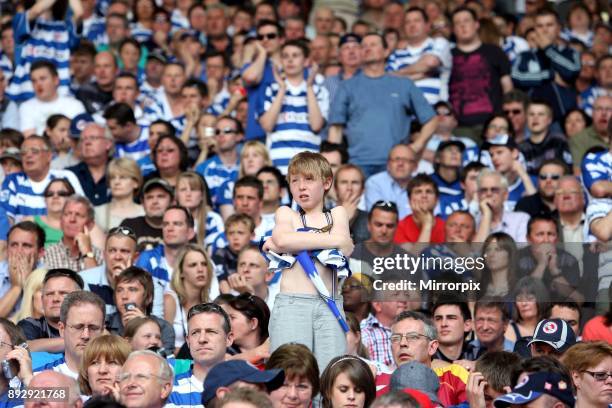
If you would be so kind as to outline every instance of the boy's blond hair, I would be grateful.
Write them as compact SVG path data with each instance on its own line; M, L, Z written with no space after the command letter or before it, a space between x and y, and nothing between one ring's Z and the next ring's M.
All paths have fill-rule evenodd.
M237 213L229 216L224 225L226 232L234 225L241 223L245 225L251 234L254 233L255 228L255 224L252 218L245 214L237 214Z
M290 182L289 178L293 175L299 175L312 176L325 182L333 179L333 175L331 166L325 157L318 153L308 152L301 152L292 158L288 166L287 181Z

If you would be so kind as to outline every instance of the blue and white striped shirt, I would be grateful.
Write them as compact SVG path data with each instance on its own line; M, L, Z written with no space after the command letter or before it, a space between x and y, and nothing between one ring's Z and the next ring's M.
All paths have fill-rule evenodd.
M508 36L504 38L502 46L504 52L508 58L511 64L513 64L519 54L530 49L529 44L524 38L517 36Z
M583 182L585 186L589 191L596 182L603 181L612 181L612 154L609 150L605 152L593 153L586 154L581 166Z
M208 109L208 112L216 116L218 116L222 114L226 108L229 102L231 97L228 91L226 86L220 91L220 92L216 94L214 99L212 103Z
M35 375L43 371L50 370L63 374L76 380L78 377L78 372L75 372L70 369L67 364L63 355L62 357L58 359L33 370Z
M222 217L217 213L212 211L208 211L206 219L206 233L204 241L204 246L206 247L212 244L218 235L224 233L224 223Z
M175 378L172 391L165 406L167 408L203 408L202 402L203 382L196 378L193 374L193 370L191 369L188 371L178 375Z
M440 65L436 71L430 74L425 78L415 81L416 86L420 89L428 102L433 105L439 101L444 101L448 100L448 83L452 62L449 42L444 39L435 39L428 37L420 46L416 47L408 46L404 49L395 50L390 56L387 65L387 71L398 71L413 64L425 55L433 55L440 61Z
M105 35L106 29L106 19L93 15L91 17L83 21L83 32L82 37L94 43L95 44L101 42Z
M229 180L236 181L238 177L239 169L239 162L237 162L232 166L226 167L218 156L215 156L209 159L197 166L196 171L204 177L208 186L210 195L215 208L218 208L218 200L221 193L220 188L225 181Z
M60 95L68 95L70 91L70 71L69 67L70 49L77 46L80 38L71 20L59 21L44 20L39 17L32 22L28 22L28 12L23 13L17 13L13 19L13 26L16 49L20 47L20 54L15 56L15 69L13 77L7 89L7 94L13 101L22 102L35 96L30 78L30 67L35 60L45 59L54 63L58 72L60 83L58 91Z
M153 30L144 27L141 23L137 22L130 25L130 33L132 38L136 39L139 43L143 43L149 41L153 36Z
M0 69L3 71L5 78L6 83L9 83L13 75L13 64L11 60L5 52L1 51L0 52Z
M171 34L181 29L190 29L190 24L188 18L182 14L178 8L175 8L171 15Z
M143 177L145 177L149 174L154 172L157 170L154 164L150 155L148 155L141 158L137 161L137 163L140 168Z
M8 216L16 222L20 221L24 216L45 215L47 212L46 204L44 200L43 193L48 184L54 179L61 178L66 178L73 187L76 193L83 196L85 195L79 181L73 172L66 170L50 169L46 177L41 181L36 182L31 180L25 173L21 172L8 175L3 182L0 194L0 202L5 209Z
M149 131L148 127L141 127L141 131L139 136L137 140L129 143L123 143L115 142L115 157L126 157L137 161L142 158L149 156L151 152L149 146L148 141L149 135Z
M587 89L580 94L579 100L579 104L580 108L584 110L588 115L592 117L593 111L593 105L596 99L601 96L608 96L612 97L612 91L598 86L592 86Z
M266 142L269 153L274 166L286 175L290 159L297 154L304 151L318 152L322 138L311 130L308 118L309 116L307 101L307 84L305 80L298 86L291 85L287 80L286 84L287 90L273 131L267 135ZM323 118L327 119L329 107L329 92L323 85L324 79L322 75L317 75L313 88ZM259 117L269 110L278 92L279 86L276 82L266 88L262 109L258 113Z

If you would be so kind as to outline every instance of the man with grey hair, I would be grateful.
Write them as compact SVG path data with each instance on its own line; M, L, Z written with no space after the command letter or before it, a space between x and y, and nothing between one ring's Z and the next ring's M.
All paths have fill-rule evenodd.
M63 234L62 240L56 244L49 246L45 252L44 263L49 269L64 268L73 270L79 272L85 269L93 268L101 264L102 260L102 254L100 250L92 245L91 240L90 233L95 224L94 219L94 209L88 199L82 196L75 195L68 198L63 208L60 223Z
M483 169L479 175L477 180L478 190L477 189L480 211L478 232L473 242L483 242L489 234L496 232L503 232L509 235L518 243L525 243L527 234L527 224L530 218L528 214L522 212L512 211L505 211L504 204L508 197L508 180L499 172L486 169Z
M106 172L113 148L113 142L112 135L101 126L93 122L93 118L86 113L75 118L72 122L71 129L78 128L77 124L79 120L87 122L82 129L80 136L78 145L82 162L67 169L76 175L81 183L85 195L95 207L109 202L111 197L106 178ZM72 137L78 136L73 134Z
M12 223L20 222L25 216L43 215L47 213L46 205L43 194L50 181L57 178L66 178L73 187L77 194L84 193L77 177L71 172L64 170L51 169L52 149L50 141L40 136L33 135L25 139L20 147L23 168L23 172L17 172L6 176L2 185L0 197L0 203L4 208Z
M83 291L75 291L65 296L64 300L61 306L59 327L60 335L64 340L64 355L58 359L39 368L33 369L36 376L40 371L51 370L64 374L72 378L77 379L83 352L89 342L103 333L105 317L105 305L103 300L97 295L91 292ZM29 379L25 379L25 384L30 383Z
M151 351L147 350L133 351L128 357L120 371L119 376L119 400L126 408L160 408L166 405L166 402L172 390L172 386L174 377L173 371L166 359Z
M398 367L416 361L432 369L439 378L440 386L436 395L443 406L456 405L466 400L466 384L462 379L468 376L467 370L458 364L438 365L432 367L432 359L437 350L439 344L437 331L432 321L420 312L410 311L403 311L396 317L391 327L391 344L394 361ZM377 380L377 384L389 385L391 380L391 374L379 374Z
M24 408L38 408L44 406L51 406L54 408L81 408L83 405L83 400L81 399L78 385L75 379L61 373L50 370L47 370L35 376L29 384L29 389L54 389L66 391L65 397L51 403L41 404L44 402L39 399L29 399L25 400Z

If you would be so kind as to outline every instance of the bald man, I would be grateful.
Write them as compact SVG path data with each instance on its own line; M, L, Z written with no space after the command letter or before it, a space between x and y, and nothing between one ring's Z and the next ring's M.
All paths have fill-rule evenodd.
M28 388L33 389L47 390L52 389L57 392L57 398L53 397L49 399L35 398L25 400L25 408L57 408L82 408L83 403L80 397L79 388L75 380L63 374L51 370L47 370L40 373L33 377L29 384Z

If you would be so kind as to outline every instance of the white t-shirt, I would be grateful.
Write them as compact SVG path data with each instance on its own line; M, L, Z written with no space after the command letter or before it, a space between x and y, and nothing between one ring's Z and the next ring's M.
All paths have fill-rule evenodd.
M35 97L26 101L19 107L20 129L22 132L33 129L37 135L42 135L45 128L48 117L54 114L62 114L71 119L80 114L85 112L85 108L83 104L73 97L59 96L54 101L48 102L41 101Z

